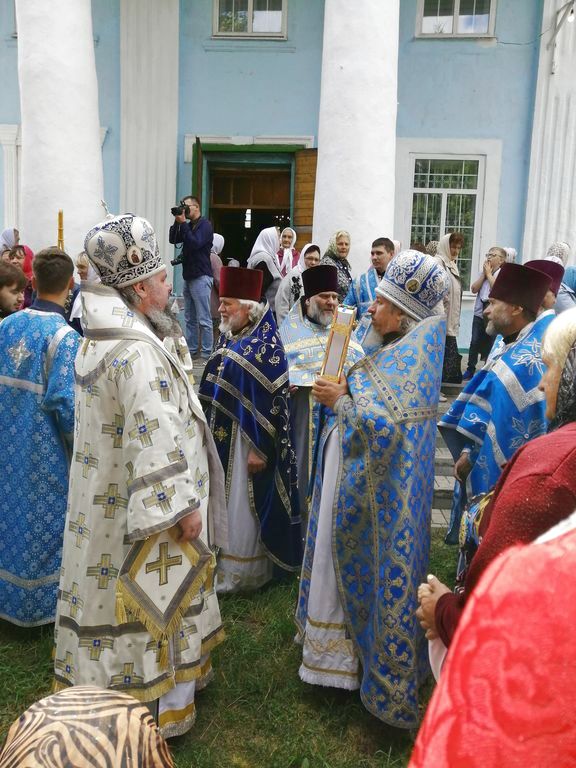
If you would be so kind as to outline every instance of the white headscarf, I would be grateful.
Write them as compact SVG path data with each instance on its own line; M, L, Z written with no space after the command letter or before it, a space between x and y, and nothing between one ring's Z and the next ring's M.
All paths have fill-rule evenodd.
M7 249L11 249L15 244L15 240L14 227L4 229L0 234L0 253Z
M506 261L509 263L515 263L516 261L517 255L517 251L515 248L511 247L504 247L504 251L505 251L507 256Z
M258 264L264 262L268 268L273 278L278 279L282 278L277 253L279 246L279 239L278 232L276 227L269 227L261 231L257 237L247 262L247 268L253 268Z
M563 266L566 265L570 251L570 246L568 243L561 241L557 241L552 243L546 254L545 260L553 261Z
M295 230L290 227L287 227L282 230L280 237L280 243L285 232L291 233L291 241L288 248L280 248L278 253L279 259L279 266L280 272L284 277L292 267L292 250L296 241L297 237Z
M213 241L211 251L216 254L220 255L223 249L225 242L225 240L223 236L217 233L213 233Z
M297 270L300 274L307 269L304 258L307 252L312 248L318 249L319 256L322 253L318 245L314 243L307 243L301 250L299 259L298 264L294 267L292 271L296 274Z

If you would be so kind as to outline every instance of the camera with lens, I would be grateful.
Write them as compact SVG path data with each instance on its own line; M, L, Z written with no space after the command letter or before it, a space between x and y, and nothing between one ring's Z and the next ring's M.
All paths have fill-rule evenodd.
M178 216L183 214L188 215L190 211L190 207L185 204L183 200L181 200L179 205L171 208L171 212L173 216Z
M170 261L171 266L176 266L182 264L183 264L184 260L183 255L179 254L177 257Z

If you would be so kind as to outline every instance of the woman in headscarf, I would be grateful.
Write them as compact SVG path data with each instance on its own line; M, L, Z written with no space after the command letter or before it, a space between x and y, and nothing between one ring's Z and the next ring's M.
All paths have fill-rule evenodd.
M321 263L336 266L338 273L338 291L340 304L342 303L348 292L352 281L351 269L348 260L351 242L350 234L345 230L337 230L329 242L327 250L322 258Z
M124 766L143 768L173 768L174 764L167 744L161 734L147 705L122 692L89 686L78 686L69 688L36 702L13 723L0 756L0 768L86 768L120 768Z
M282 279L276 295L276 316L279 327L294 304L304 295L304 291L301 276L303 271L311 267L317 266L320 262L320 247L312 243L308 243L303 248L300 254L298 264Z
M442 382L447 383L458 383L462 383L461 356L458 351L457 339L460 323L460 317L462 294L461 280L457 264L457 260L464 243L464 237L459 233L447 233L441 237L438 244L436 257L443 267L449 279L449 291L443 301L447 324L445 352L443 365Z
M13 228L5 228L0 234L0 253L11 249L19 244L19 233L17 229Z
M436 675L439 671L446 651L452 639L469 596L490 563L508 547L514 544L530 542L570 514L576 506L576 308L557 317L550 325L543 339L542 356L546 369L539 386L546 399L546 417L549 421L548 434L533 439L517 450L506 466L492 493L470 509L463 520L460 571L456 593L432 576L419 589L420 606L417 615L432 641L431 658Z
M220 315L218 310L220 302L219 296L220 274L223 264L221 255L225 242L224 236L214 232L212 246L210 256L213 279L210 301L211 313L213 324L213 334L214 344L216 344L219 334L218 328L220 321Z
M247 262L247 267L253 269L259 269L264 273L263 284L263 291L273 312L275 312L275 297L282 278L277 253L279 249L279 239L278 228L274 226L262 230L257 237Z
M297 237L295 230L290 227L287 227L282 230L280 237L280 248L277 253L281 275L285 277L298 263L300 255L299 251L294 247Z

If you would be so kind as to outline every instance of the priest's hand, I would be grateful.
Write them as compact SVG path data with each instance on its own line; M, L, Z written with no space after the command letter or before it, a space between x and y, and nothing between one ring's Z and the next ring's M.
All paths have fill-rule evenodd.
M260 472L266 469L267 464L266 460L262 458L254 451L251 448L248 454L247 468L249 474L255 474Z
M472 469L472 464L469 457L468 453L465 452L460 455L454 466L454 477L462 483L466 483L465 482Z
M312 392L315 398L322 404L334 410L335 403L340 397L349 393L348 383L345 378L340 383L331 381L323 377L319 377L315 381L312 388Z
M178 523L180 531L179 541L192 541L198 538L202 530L202 519L200 510L198 508L188 515L182 518Z
M416 612L416 616L421 626L425 631L427 640L435 639L438 635L435 620L435 613L436 605L439 599L443 594L451 592L449 588L438 580L434 575L427 576L427 583L421 584L418 589L418 598L420 605Z

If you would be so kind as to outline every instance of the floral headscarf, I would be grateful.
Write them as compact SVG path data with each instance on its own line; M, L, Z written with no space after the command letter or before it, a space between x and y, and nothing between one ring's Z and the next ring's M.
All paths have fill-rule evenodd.
M576 342L571 348L569 352L561 374L558 390L555 416L551 421L548 428L548 433L569 423L576 421Z

